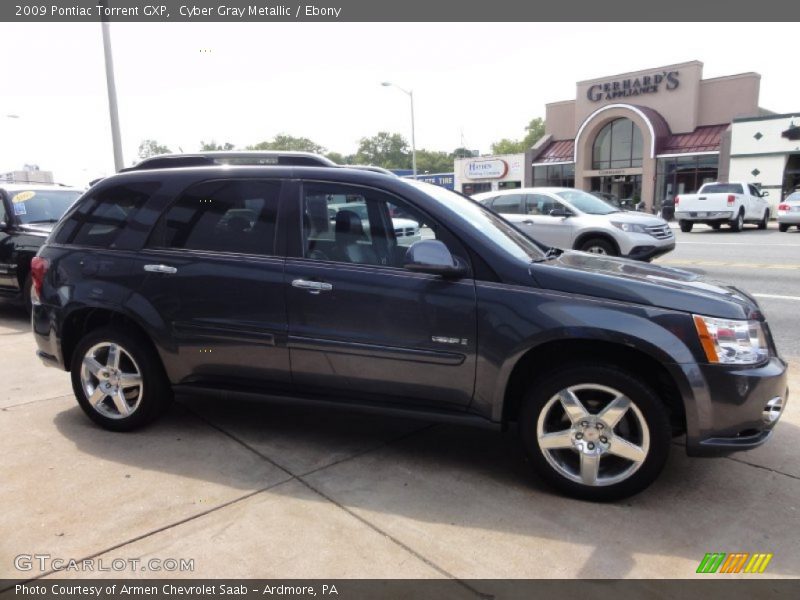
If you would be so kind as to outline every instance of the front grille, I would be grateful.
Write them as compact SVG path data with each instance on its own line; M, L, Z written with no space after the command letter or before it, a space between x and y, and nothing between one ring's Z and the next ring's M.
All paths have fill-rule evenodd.
M652 226L646 227L647 233L659 240L672 238L674 234L671 229L668 225L660 225L658 226Z

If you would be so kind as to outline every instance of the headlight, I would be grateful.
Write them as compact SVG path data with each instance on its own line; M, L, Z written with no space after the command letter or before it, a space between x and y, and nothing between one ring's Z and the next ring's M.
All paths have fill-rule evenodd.
M754 364L760 362L766 358L768 354L766 339L761 324L757 321L748 321L732 320L693 315L694 321L703 348L709 363L728 364Z
M639 233L648 233L643 225L630 223L620 222L615 222L611 221L612 225L626 232Z

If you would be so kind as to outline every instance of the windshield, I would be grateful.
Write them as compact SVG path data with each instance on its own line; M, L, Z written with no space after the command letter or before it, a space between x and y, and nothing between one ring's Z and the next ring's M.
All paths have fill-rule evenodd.
M414 186L432 197L467 221L493 244L514 257L527 261L541 259L545 256L543 252L535 242L516 229L504 219L472 200L439 186L412 180L407 183Z
M582 213L598 215L602 215L620 212L617 208L591 194L578 190L562 190L554 193L558 196L566 201L573 207Z
M785 201L788 202L800 201L800 192L795 192L787 196Z
M13 212L21 224L50 223L56 223L80 195L80 192L67 190L26 190L22 191L9 193Z

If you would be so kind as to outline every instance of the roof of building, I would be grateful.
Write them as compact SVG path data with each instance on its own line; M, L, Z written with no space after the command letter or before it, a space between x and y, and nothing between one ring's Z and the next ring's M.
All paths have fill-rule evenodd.
M547 147L546 146L535 160L535 164L542 163L573 162L574 158L574 140L552 141Z

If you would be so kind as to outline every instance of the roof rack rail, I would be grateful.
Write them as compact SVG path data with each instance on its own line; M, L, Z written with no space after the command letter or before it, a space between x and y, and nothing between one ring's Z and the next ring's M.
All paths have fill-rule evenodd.
M327 158L317 154L306 152L274 151L219 151L182 154L167 154L147 158L133 166L121 169L120 172L156 169L222 165L249 166L265 166L269 165L286 166L316 166L333 167L340 166Z

